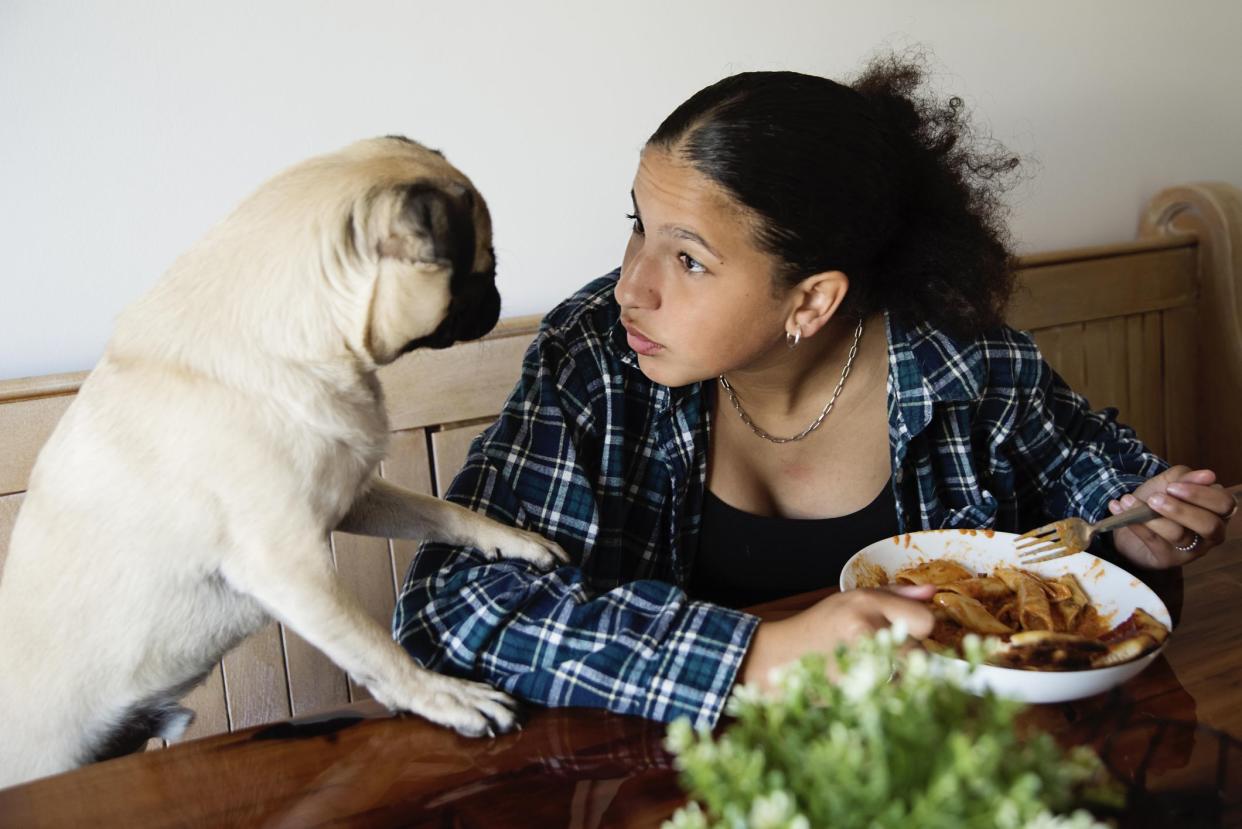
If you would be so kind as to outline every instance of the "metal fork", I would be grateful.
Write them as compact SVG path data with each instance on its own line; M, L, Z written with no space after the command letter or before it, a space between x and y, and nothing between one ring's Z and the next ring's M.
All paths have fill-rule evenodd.
M1144 504L1140 505L1092 524L1080 518L1061 519L1023 534L1015 541L1022 564L1034 564L1081 552L1087 549L1092 539L1101 532L1106 532L1159 517L1156 512ZM1233 493L1236 503L1242 504L1242 489Z
M1058 520L1023 534L1015 541L1022 564L1034 564L1085 551L1096 535L1122 527L1151 520L1158 517L1157 513L1145 504L1140 505L1092 524L1076 517Z

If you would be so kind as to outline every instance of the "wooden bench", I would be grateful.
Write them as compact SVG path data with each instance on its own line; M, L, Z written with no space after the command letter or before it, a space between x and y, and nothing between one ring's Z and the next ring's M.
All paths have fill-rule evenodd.
M1153 199L1140 219L1136 242L1029 256L1021 261L1020 289L1009 316L1013 326L1032 331L1049 362L1096 407L1115 406L1153 450L1175 461L1215 467L1226 484L1242 482L1242 444L1236 433L1242 402L1242 192L1227 184L1202 184L1165 190ZM460 466L472 438L494 418L518 376L522 356L538 326L537 316L504 320L489 337L442 351L413 353L381 372L393 433L390 453L382 465L382 475L414 490L442 493ZM275 623L231 652L185 701L199 715L184 738L193 738L327 709L368 696L327 659L292 632ZM37 453L86 376L85 372L0 382L0 564ZM338 572L378 622L387 629L398 589L418 545L335 533L333 546Z

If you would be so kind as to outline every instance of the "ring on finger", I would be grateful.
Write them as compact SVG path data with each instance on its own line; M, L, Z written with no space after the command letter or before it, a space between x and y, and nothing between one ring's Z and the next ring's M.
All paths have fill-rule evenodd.
M1195 551L1200 545L1203 539L1198 533L1192 532L1192 537L1189 543L1185 545L1174 544L1173 546L1175 550L1184 553L1189 553Z
M1223 522L1228 523L1231 521L1238 511L1239 507L1239 502L1235 499L1233 506L1227 513L1221 516Z

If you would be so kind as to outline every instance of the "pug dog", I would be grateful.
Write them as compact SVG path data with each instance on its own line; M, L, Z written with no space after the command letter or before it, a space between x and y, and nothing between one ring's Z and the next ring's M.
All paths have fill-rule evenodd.
M377 369L410 350L477 338L491 329L500 315L488 208L469 180L439 153L401 136L367 140L297 165L267 182L178 260L150 292L121 314L112 340L36 460L0 582L0 787L138 749L152 736L176 737L193 716L177 703L231 647L275 618L303 636L391 709L409 711L466 735L496 734L515 725L514 702L490 686L431 673L414 662L341 586L332 567L331 530L468 545L547 568L567 559L560 547L534 533L496 523L462 507L396 487L375 475L390 433Z

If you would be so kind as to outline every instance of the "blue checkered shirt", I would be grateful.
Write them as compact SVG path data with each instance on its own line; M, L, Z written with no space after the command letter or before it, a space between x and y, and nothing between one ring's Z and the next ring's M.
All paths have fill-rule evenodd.
M626 343L613 293L617 272L592 282L549 314L524 358L522 376L495 423L473 442L466 463L445 495L449 500L556 540L571 555L574 564L543 573L522 561L490 561L476 548L424 543L406 579L393 619L393 635L420 663L441 672L484 680L524 700L550 706L588 706L665 721L684 714L702 726L716 723L758 621L752 615L688 598L684 591L693 565L706 478L712 383L669 388L646 379ZM1109 410L1096 413L1049 368L1028 336L1007 328L964 342L926 325L907 327L887 320L889 347L888 412L894 490L899 530L963 527L1014 531L1070 514L1098 520L1109 502L1165 468Z

